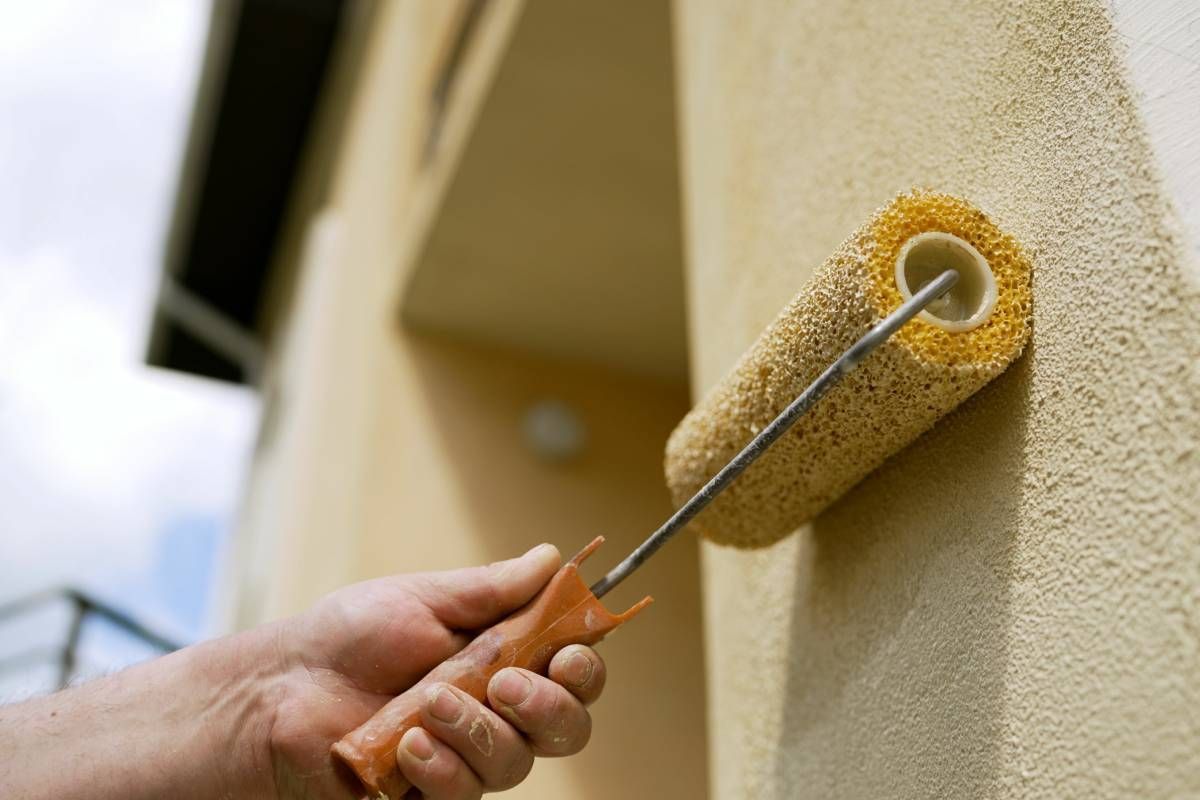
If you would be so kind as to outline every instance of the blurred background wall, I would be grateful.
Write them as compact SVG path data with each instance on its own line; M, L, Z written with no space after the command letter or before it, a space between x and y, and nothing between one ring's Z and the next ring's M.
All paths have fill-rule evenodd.
M230 568L228 620L239 627L295 612L338 585L392 572L449 568L509 557L542 541L554 542L567 557L599 533L609 540L586 572L597 577L660 523L670 510L661 475L662 444L688 403L670 11L667 2L470 2L284 4L294 43L256 22L274 3L217 4L171 243L164 296L149 347L151 361L258 384L263 398L262 420ZM602 646L614 678L595 714L594 740L580 758L544 762L515 797L701 797L706 795L703 656L700 629L697 544L684 540L610 598L616 608L653 593L655 611ZM296 78L318 74L306 94L294 88ZM296 140L293 167L283 165Z

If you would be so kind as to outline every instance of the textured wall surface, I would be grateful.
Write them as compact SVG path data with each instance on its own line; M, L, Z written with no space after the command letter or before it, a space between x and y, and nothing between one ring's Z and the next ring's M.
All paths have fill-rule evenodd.
M1196 270L1187 240L1199 232L1178 226L1124 69L1125 46L1100 3L1079 1L895 0L868 3L690 2L676 3L694 393L698 396L722 376L836 245L895 192L920 184L968 198L1026 246L1034 261L1034 326L1031 346L1012 368L797 534L763 551L745 553L704 546L713 794L719 797L1180 797L1200 794L1200 325Z

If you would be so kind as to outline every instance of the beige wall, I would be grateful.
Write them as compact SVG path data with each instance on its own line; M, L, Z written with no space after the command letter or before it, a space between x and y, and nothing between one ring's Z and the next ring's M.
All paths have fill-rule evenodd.
M239 621L244 624L293 612L339 584L392 572L447 568L512 556L541 541L555 542L567 557L598 533L609 539L584 572L599 577L671 511L661 477L661 447L689 402L685 385L560 356L556 358L412 334L399 323L403 294L426 233L443 211L443 196L470 137L509 37L530 7L518 2L491 2L465 60L435 160L422 166L429 84L451 34L459 3L381 2L348 102L336 104L346 121L337 142L311 155L306 185L301 186L279 265L285 276L277 303L278 323L267 395L270 410L246 503ZM610 687L595 708L593 743L577 758L543 761L513 798L696 798L706 796L705 745L697 543L684 541L610 596L614 607L653 593L656 605L600 647L610 666ZM588 445L580 457L564 464L549 464L533 454L520 435L521 417L532 402L555 397L573 407L588 429ZM326 191L312 190L317 180L329 182Z
M683 388L613 372L440 342L410 339L390 353L379 399L385 406L405 411L380 415L366 484L358 573L364 575L411 568L443 568L498 559L546 540L556 543L567 557L598 533L608 540L585 572L596 579L641 541L671 510L661 479L661 453L667 434L687 408ZM696 541L684 541L646 567L604 600L612 608L622 610L648 592L657 598L643 625L631 623L600 646L612 672L605 698L594 707L595 736L586 751L575 759L539 764L528 785L512 793L517 797L574 798L697 798L705 796L703 713L704 685ZM579 460L564 466L551 465L534 456L522 439L519 419L532 402L545 397L557 398L578 412L588 429L588 446Z
M404 295L404 319L411 326L563 358L607 364L684 383L687 375L670 6L668 0L539 0L526 4L441 201L437 217L425 238Z
M1124 47L1099 3L1068 0L1022 4L991 0L885 0L870 3L681 1L676 4L694 392L717 381L824 257L876 207L900 190L919 184L968 197L1028 247L1035 260L1033 343L1013 368L799 533L760 553L706 546L703 553L713 790L718 797L1179 797L1200 795L1200 451L1200 301L1191 253L1164 191L1123 64Z

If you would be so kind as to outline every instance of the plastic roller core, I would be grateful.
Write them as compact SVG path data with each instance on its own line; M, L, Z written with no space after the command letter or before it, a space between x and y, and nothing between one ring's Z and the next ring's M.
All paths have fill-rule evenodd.
M951 332L967 332L984 323L992 313L997 300L996 281L987 261L970 243L952 234L941 232L926 232L914 236L905 242L897 257L895 272L897 288L906 300L945 271L954 269L959 275L959 280L951 290L928 306L917 318Z

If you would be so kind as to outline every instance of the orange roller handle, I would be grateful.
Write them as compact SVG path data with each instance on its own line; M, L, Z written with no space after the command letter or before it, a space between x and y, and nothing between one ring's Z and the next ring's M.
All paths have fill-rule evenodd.
M518 667L543 674L555 653L568 644L592 645L653 602L648 596L620 615L610 613L583 582L578 572L580 564L605 541L598 536L557 572L535 598L513 614L477 636L466 648L436 667L409 690L392 700L361 726L346 735L332 747L332 756L350 768L372 798L401 799L411 786L398 769L395 752L404 733L420 724L420 709L427 697L422 688L438 683L450 683L484 703L490 678L505 667Z

